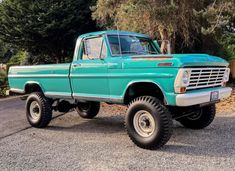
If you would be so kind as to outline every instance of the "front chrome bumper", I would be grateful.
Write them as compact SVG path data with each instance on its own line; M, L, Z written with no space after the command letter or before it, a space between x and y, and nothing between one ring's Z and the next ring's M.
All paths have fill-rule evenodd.
M200 104L212 102L210 100L211 92L213 92L213 90L209 90L211 91L195 92L193 92L184 94L180 94L176 96L176 105L179 106L190 106ZM220 100L222 99L230 96L232 91L232 88L227 87L223 87L215 90L219 92L219 96L218 100Z

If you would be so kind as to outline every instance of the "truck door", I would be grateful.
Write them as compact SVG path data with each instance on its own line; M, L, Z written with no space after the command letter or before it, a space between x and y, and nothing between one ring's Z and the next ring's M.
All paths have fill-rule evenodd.
M91 37L83 39L80 46L79 56L76 61L73 62L71 66L71 71L70 76L72 89L73 93L73 97L76 99L87 100L91 101L94 100L107 100L109 97L108 74L108 68L107 63L105 58L106 56L107 48L103 36L96 37Z

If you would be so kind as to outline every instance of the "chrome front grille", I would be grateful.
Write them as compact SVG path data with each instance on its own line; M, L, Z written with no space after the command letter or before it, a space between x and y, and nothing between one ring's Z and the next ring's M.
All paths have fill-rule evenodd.
M220 86L222 86L223 82L223 77L225 73L226 69L227 68L218 68L214 67L216 68L192 68L191 71L189 86L188 85L187 90L190 90L204 88Z

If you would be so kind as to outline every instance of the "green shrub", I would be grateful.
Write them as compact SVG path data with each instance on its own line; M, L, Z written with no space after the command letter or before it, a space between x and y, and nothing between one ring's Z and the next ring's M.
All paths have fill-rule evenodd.
M6 64L9 66L18 65L22 65L20 64L24 63L28 56L28 53L25 51L19 51L19 52L12 56L8 63Z
M0 70L0 98L3 97L7 96L6 95L7 85L7 76L6 71L2 70Z
M5 85L7 80L7 76L6 71L2 70L0 70L0 87Z
M227 33L229 34L223 35L223 36L219 38L219 42L220 42L222 47L223 47L226 53L226 58L224 58L228 60L235 59L235 36L234 32L233 34L229 33L231 34Z
M6 86L5 88L1 87L0 88L0 98L3 97L7 96L6 92L7 90Z

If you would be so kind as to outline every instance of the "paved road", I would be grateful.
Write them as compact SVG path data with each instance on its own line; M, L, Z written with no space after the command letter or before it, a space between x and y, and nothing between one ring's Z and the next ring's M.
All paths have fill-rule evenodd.
M74 112L63 115L55 113L54 118L48 127L44 129L39 129L31 128L25 120L24 107L24 103L18 99L10 99L12 100L0 101L0 170L93 170L170 170L234 170L235 166L235 113L218 114L213 124L204 130L196 131L189 130L182 127L176 122L174 126L174 133L171 139L166 146L160 150L156 151L143 150L133 145L126 134L123 126L124 112L115 107L103 105L103 109L97 118L92 120L86 120L81 118Z

